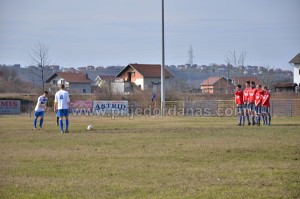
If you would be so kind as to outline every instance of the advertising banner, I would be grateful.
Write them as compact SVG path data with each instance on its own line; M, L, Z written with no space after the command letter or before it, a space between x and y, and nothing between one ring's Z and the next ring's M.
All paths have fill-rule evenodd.
M0 114L19 114L21 113L20 104L20 100L0 100Z
M93 107L93 101L85 100L72 100L70 103L70 108L72 109L76 108L74 109L79 108L85 108L89 109L88 108L92 109Z
M93 110L93 101L89 100L72 100L70 103L70 111L74 114L84 114L88 115L92 114Z
M93 101L93 111L96 112L110 114L119 115L123 115L128 114L128 101Z

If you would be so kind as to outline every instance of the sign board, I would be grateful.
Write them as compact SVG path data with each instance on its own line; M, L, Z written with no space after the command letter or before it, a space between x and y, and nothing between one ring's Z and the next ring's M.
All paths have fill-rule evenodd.
M93 101L93 110L94 112L118 115L121 115L128 114L128 101Z
M80 115L82 114L89 115L93 113L93 101L87 100L72 100L70 103L70 110L73 114Z
M93 105L93 101L83 100L72 100L70 103L70 108L73 109L77 109L75 108L79 109L82 108L91 109L92 111Z
M20 104L20 100L0 100L0 114L19 114L21 113Z

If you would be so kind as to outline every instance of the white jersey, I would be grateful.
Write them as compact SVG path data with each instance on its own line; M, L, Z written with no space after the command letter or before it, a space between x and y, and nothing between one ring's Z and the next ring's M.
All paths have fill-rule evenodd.
M48 98L43 96L39 96L38 101L37 99L37 103L35 109L36 112L45 111L46 103L47 105Z
M67 109L69 108L69 104L70 100L68 91L62 90L60 90L56 92L55 97L55 101L56 101L58 105L57 109Z

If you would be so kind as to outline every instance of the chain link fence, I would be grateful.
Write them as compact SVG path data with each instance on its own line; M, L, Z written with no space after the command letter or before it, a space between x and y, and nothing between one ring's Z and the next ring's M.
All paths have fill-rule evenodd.
M236 105L233 100L197 100L195 101L166 101L164 104L164 115L168 116L195 116L212 117L216 116L221 117L232 117L237 115ZM289 116L291 117L296 116L300 116L300 99L275 99L270 101L270 107L272 116ZM129 113L131 114L138 109L138 113L154 115L160 115L162 110L158 107L152 105L140 107L132 102L129 102ZM20 107L18 114L27 114L31 117L34 113L34 109L35 103L29 100L11 100L14 101L19 101ZM0 115L6 115L5 111L4 113L0 113Z
M228 117L237 115L236 105L234 100L200 100L196 101L165 101L165 113L176 111L182 115L187 116L215 116ZM270 101L270 107L272 116L300 116L300 99L275 99Z

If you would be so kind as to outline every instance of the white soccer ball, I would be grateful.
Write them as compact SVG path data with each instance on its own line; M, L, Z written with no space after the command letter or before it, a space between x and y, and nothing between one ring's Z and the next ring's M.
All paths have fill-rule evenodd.
M93 130L93 126L92 125L88 125L87 128L88 132L89 131Z

